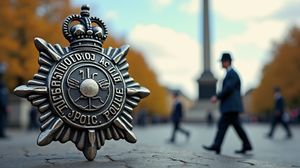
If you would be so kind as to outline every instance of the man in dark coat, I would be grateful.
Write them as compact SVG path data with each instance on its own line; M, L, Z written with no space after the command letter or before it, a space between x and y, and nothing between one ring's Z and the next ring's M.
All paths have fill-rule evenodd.
M171 117L171 119L173 123L173 130L171 138L169 141L169 142L174 143L175 141L176 132L179 131L184 134L186 135L187 139L189 138L190 134L190 132L182 128L180 125L181 122L183 117L183 109L181 101L179 99L179 93L177 92L175 92L173 96L174 98L174 102Z
M220 99L220 109L221 115L220 119L218 123L218 129L213 145L209 146L203 146L203 148L207 150L214 151L218 154L220 153L223 140L227 130L230 125L232 125L236 131L243 143L242 149L234 152L244 154L248 151L252 150L252 146L243 128L242 128L239 116L240 113L243 112L243 107L241 95L240 91L241 87L241 82L239 76L236 72L231 66L232 59L229 53L223 53L221 58L222 66L227 72L227 73L223 81L222 90L221 92L211 98L211 102L216 103Z
M38 117L38 111L37 107L33 106L32 106L29 112L29 121L28 130L35 130L39 128Z
M274 90L275 109L275 114L272 123L271 122L271 127L270 131L267 136L269 137L267 138L272 138L275 128L278 123L281 123L285 129L287 134L287 138L291 138L292 136L292 134L290 130L287 122L285 121L284 116L284 111L285 107L284 103L284 99L281 94L281 91L279 87L275 87Z
M4 64L0 63L0 138L4 138L6 137L5 130L7 119L7 115L8 97L8 90L6 86L3 77L4 79L4 75L6 68Z

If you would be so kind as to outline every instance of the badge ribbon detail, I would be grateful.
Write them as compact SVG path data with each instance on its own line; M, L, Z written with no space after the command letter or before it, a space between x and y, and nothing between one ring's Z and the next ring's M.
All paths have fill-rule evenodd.
M39 52L39 57L38 62L40 66L33 79L28 81L26 85L22 85L15 88L14 93L18 96L28 99L40 111L41 132L36 143L41 146L47 145L53 141L59 141L63 143L71 141L75 144L78 150L82 151L85 157L91 161L95 158L97 151L104 145L106 140L115 140L124 139L128 142L132 143L136 143L136 138L132 130L132 115L133 109L137 106L139 101L150 94L149 90L133 80L128 73L128 64L126 60L126 56L130 47L127 44L119 48L102 48L102 44L107 37L107 29L103 21L96 17L90 17L89 8L87 5L82 5L80 15L71 15L66 18L63 24L62 30L65 37L70 43L69 47L63 47L58 44L52 45L40 38L35 38L34 43Z

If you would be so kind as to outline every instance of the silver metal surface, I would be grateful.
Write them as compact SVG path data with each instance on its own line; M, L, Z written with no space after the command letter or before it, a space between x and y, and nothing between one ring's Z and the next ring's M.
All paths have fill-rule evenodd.
M28 81L27 84L15 88L14 93L19 96L28 99L34 106L38 107L40 112L41 132L37 141L38 145L43 146L55 141L66 142L71 140L89 161L94 160L97 152L104 144L106 140L115 139L113 140L124 139L131 143L136 143L136 138L132 130L132 115L133 110L141 99L149 95L150 91L146 88L142 87L129 76L126 58L129 48L128 44L118 48L102 48L102 44L107 37L107 30L105 24L98 17L90 17L89 7L83 4L80 15L71 15L66 18L63 24L63 33L65 37L70 43L70 47L62 47L58 44L52 45L40 38L35 38L34 43L39 52L39 68L33 79Z
M80 85L80 91L83 96L90 98L94 97L98 94L99 90L99 86L97 82L93 79L85 79Z

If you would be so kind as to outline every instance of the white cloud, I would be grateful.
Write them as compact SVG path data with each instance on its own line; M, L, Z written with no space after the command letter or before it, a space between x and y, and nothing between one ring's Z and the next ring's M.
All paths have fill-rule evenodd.
M197 14L199 10L200 5L199 2L201 1L197 0L190 0L188 1L184 1L184 3L179 6L179 8L180 10L189 14Z
M120 17L117 11L111 10L105 13L103 18L106 20L111 21L117 21L119 18Z
M200 53L200 44L184 33L177 32L172 29L153 24L151 25L138 25L133 28L128 37L128 40L130 44L144 52L147 60L158 75L160 82L167 86L178 87L182 89L190 96L195 98L197 93L196 79L200 76L200 72L202 72L202 56ZM220 55L224 50L232 52L235 59L234 65L241 75L243 82L243 90L244 92L251 87L255 86L259 80L259 75L264 64L265 53L270 49L271 45L270 45L273 40L279 40L282 36L286 26L284 22L274 21L263 21L261 22L252 22L248 24L247 28L244 32L216 42L212 47L212 68L220 82L224 74L218 62ZM245 52L245 50L254 50L253 52Z
M289 29L289 25L292 21L287 18L281 19L275 17L281 10L289 10L288 6L296 2L296 0L275 0L277 1L269 0L253 0L249 1L231 0L222 1L214 0L212 5L213 11L222 17L222 19L234 21L244 25L244 30L231 35L227 38L219 41L218 36L214 45L214 50L218 58L224 50L228 50L232 52L233 56L237 56L237 58L234 62L242 77L244 82L243 89L245 91L251 87L256 86L259 82L262 69L265 64L270 58L270 51L272 48L273 41L281 41L284 37ZM221 29L223 25L217 25L216 27Z
M227 1L214 0L212 5L214 10L215 11L226 18L233 20L237 20L252 19L262 18L270 16L276 12L285 5L286 1L287 0L249 0L245 1L241 0L225 0Z
M254 22L248 23L246 29L242 33L233 35L226 39L219 41L218 41L216 45L218 49L223 49L235 50L243 45L249 46L253 46L260 50L266 50L270 49L271 45L270 45L272 41L281 39L284 34L285 30L287 30L287 27L286 23L280 21L270 20L271 21Z
M200 67L198 66L202 65L200 61L199 46L198 42L194 40L186 34L174 31L173 29L162 27L158 25L153 24L151 25L138 25L133 28L128 37L128 40L130 44L144 52L147 60L150 64L150 65L156 72L159 78L160 82L167 86L177 87L181 89L189 95L189 96L194 97L196 96L196 80L199 75Z
M245 31L239 34L234 35L222 40L217 41L214 46L214 50L216 55L214 55L214 60L219 59L220 55L224 50L232 52L233 54L235 66L239 71L243 79L244 83L243 88L243 92L250 88L248 87L253 87L259 82L260 78L259 78L262 68L266 62L268 57L268 53L272 48L272 42L281 40L284 36L287 29L287 25L285 22L272 20L266 21L260 21L252 22L248 23ZM213 68L217 69L216 67Z
M172 0L153 0L153 3L155 7L159 8L163 8L171 4L172 2Z

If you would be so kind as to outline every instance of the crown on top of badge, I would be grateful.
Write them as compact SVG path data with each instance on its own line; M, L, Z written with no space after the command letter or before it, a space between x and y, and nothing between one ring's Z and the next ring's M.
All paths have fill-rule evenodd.
M71 15L69 16L65 19L62 27L64 36L70 43L71 48L72 47L102 47L102 45L104 41L107 37L107 30L106 26L102 20L97 17L90 17L90 8L88 5L84 5L81 7L81 11L80 15L76 14Z

